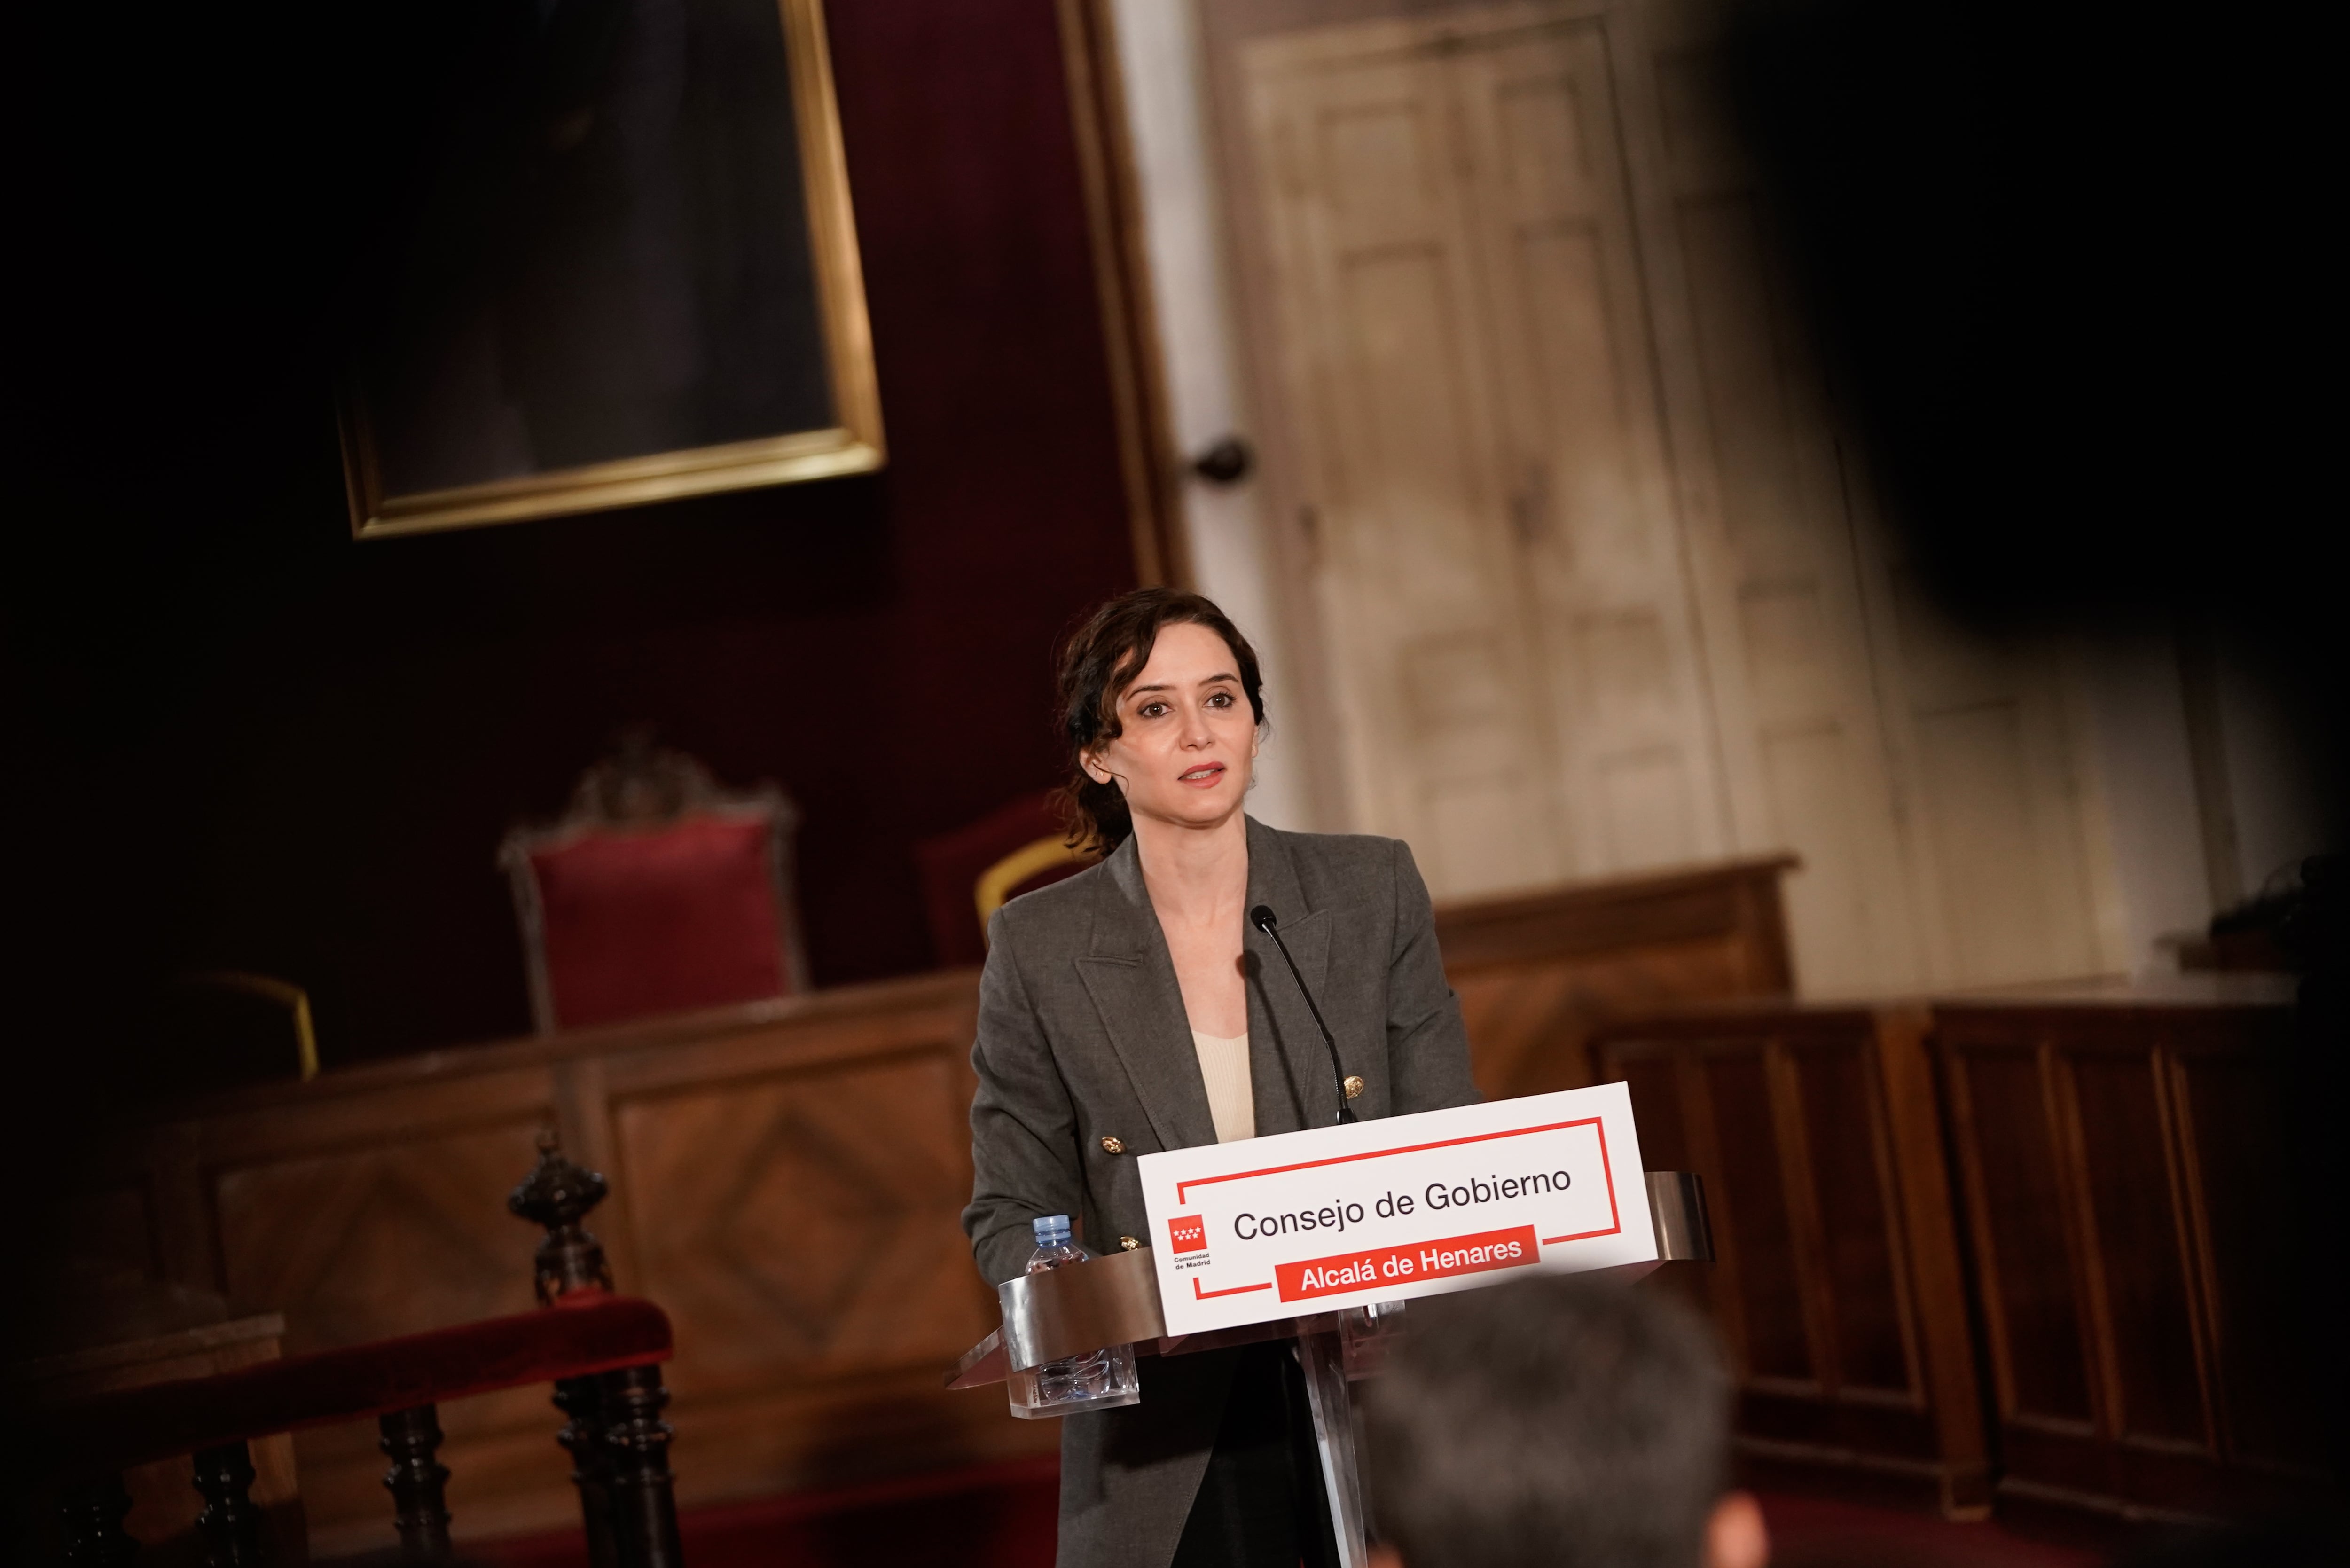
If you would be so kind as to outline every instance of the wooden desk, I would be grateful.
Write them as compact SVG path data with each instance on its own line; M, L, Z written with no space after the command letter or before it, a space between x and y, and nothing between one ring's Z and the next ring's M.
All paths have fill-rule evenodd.
M2290 988L2249 977L2200 977L2158 986L2100 985L1845 1006L1722 1005L1607 1025L1592 1042L1599 1076L1630 1085L1648 1164L1706 1176L1720 1262L1684 1280L1721 1327L1742 1386L1737 1441L1748 1459L1918 1486L1954 1516L1981 1516L1998 1497L2138 1516L2216 1515L2305 1498L2316 1474L2314 1434L2293 1378L2310 1328L2295 1313L2299 1257L2288 1231L2278 1108Z
M1628 1083L1648 1167L1698 1170L1705 1179L1718 1261L1710 1268L1667 1271L1717 1322L1741 1388L1735 1438L1745 1459L1861 1475L1921 1491L1950 1517L1982 1517L1991 1504L1991 1465L1928 1044L1929 1012L1921 1005L1809 1007L1785 1004L1711 1008L1603 1029L1593 1046L1601 1078Z
M2322 1480L2320 1421L2306 1390L2313 1346L2342 1326L2309 1322L2310 1281L2339 1261L2312 1257L2295 1207L2335 1199L2297 1191L2288 1168L2282 1102L2291 1040L2290 981L2215 974L2137 994L2103 991L1949 1002L1935 1007L1935 1043L1947 1089L2002 1461L2001 1495L2157 1518L2264 1511L2306 1501Z
M691 1505L1032 1454L1057 1446L1057 1425L1010 1420L998 1397L946 1394L941 1371L994 1324L994 1299L972 1269L958 1215L970 1192L967 1122L978 971L960 970L655 1023L426 1054L173 1107L123 1133L100 1155L77 1231L115 1268L191 1282L281 1308L288 1352L327 1348L529 1308L532 1231L504 1212L504 1196L534 1164L538 1129L554 1126L570 1157L608 1176L614 1195L592 1218L622 1289L664 1306L677 1330L671 1379L680 1500ZM1585 1033L1612 1010L1679 998L1766 993L1787 983L1773 859L1440 910L1439 929L1468 1011L1480 1081L1498 1095L1583 1081ZM456 1532L475 1538L577 1522L554 1413L541 1395L522 1390L443 1408ZM305 1434L296 1439L315 1550L322 1555L390 1543L371 1426Z
M1596 1083L1586 1040L1606 1021L1700 999L1787 997L1793 992L1793 973L1779 882L1795 860L1781 855L1679 871L1607 879L1544 893L1439 907L1435 919L1448 974L1461 999L1480 1088L1490 1098L1513 1097Z

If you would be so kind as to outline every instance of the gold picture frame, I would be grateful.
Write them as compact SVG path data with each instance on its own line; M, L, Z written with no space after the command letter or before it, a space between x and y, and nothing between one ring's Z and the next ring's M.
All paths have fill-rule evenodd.
M401 493L388 493L371 412L357 379L347 376L337 399L353 536L370 539L595 512L702 494L877 471L887 461L873 353L821 0L776 0L781 14L814 291L833 419L827 426Z

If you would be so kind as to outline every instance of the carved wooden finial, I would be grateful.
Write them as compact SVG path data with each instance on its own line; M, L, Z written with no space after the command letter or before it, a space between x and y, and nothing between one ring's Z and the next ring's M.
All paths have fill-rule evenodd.
M537 1137L539 1159L532 1173L511 1192L506 1204L514 1214L546 1227L546 1234L535 1253L535 1283L538 1300L545 1306L575 1291L588 1289L612 1290L614 1281L598 1238L581 1227L580 1220L608 1194L608 1183L601 1174L580 1168L564 1157L555 1130L543 1127Z

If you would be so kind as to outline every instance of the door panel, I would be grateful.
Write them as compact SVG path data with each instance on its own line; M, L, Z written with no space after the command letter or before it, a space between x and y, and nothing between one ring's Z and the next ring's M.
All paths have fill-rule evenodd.
M2054 650L2029 640L1973 634L1945 622L1907 583L1892 538L1874 515L1869 478L1838 430L1830 395L1767 233L1755 178L1722 119L1719 62L1703 19L1670 0L1651 0L1620 20L1617 58L1643 85L1627 130L1649 177L1647 268L1667 363L1667 407L1685 493L1702 497L1687 527L1739 847L1794 847L1807 867L1788 889L1804 987L1821 992L2075 976L2116 967L2100 943L2084 807Z
M1573 869L1586 876L1719 856L1728 845L1658 409L1655 373L1615 105L1599 21L1588 17L1498 36L1485 47L1453 50L1446 67L1464 139L1462 164L1500 398L1499 435L1532 631L1540 650L1546 718L1556 739L1558 815L1570 827Z
M1283 265L1284 372L1303 418L1321 555L1319 579L1361 826L1411 840L1433 890L1445 897L1538 884L1565 873L1553 833L1551 740L1541 722L1492 437L1492 371L1485 354L1442 65L1378 53L1335 65L1278 63L1257 82L1255 124L1274 174L1271 218Z

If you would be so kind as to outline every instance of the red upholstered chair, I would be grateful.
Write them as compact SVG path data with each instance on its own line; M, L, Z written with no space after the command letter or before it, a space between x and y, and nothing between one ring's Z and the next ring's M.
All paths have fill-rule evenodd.
M1075 874L1094 862L1094 855L1066 846L1066 832L1055 804L1054 791L1023 796L969 826L918 843L913 849L921 872L927 911L940 963L946 967L983 962L986 954L985 928L995 910L1011 898Z
M541 1033L806 992L808 988L800 923L791 890L795 808L771 783L740 794L725 792L691 757L633 739L582 776L563 819L552 826L513 830L498 857L509 876L525 950L535 1023Z

